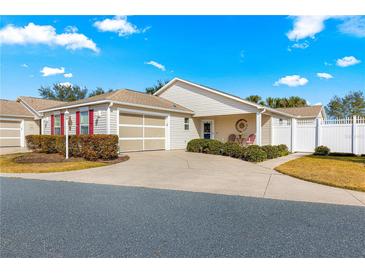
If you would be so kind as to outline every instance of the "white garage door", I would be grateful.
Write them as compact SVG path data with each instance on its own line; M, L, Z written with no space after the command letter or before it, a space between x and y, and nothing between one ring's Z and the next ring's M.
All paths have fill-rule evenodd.
M17 147L21 145L21 122L18 121L0 120L0 147Z
M120 113L119 118L119 144L121 152L134 151L159 150L164 150L165 148L166 122L165 124L166 117L162 116L158 116L139 114L124 113Z

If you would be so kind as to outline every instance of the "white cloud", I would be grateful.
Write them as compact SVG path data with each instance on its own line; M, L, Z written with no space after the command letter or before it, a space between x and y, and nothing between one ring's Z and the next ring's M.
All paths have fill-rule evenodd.
M324 28L324 21L330 17L327 16L299 16L295 17L294 22L293 29L288 32L286 36L290 39L288 40L297 41L306 38L311 37L309 38L314 38L317 33L321 32Z
M357 59L353 56L347 56L340 59L337 59L336 63L338 67L339 66L342 67L346 67L350 66L355 65L361 62L361 61Z
M66 26L68 27L64 27L66 28L64 29L66 33L74 33L78 32L78 28L75 26Z
M71 73L65 73L64 76L66 78L72 78L73 76L73 74Z
M242 50L240 52L240 62L243 62L245 57L245 52L246 51Z
M48 76L60 74L64 74L65 72L65 71L64 67L56 68L49 67L45 66L45 68L44 66L40 72L42 73L42 76L46 77Z
M65 33L57 34L56 30L53 26L49 25L37 25L33 23L29 23L29 24L23 27L17 27L13 25L8 25L1 29L0 30L0 44L15 44L19 45L36 44L43 44L52 46L56 45L65 47L67 49L75 50L85 48L89 49L97 53L99 50L94 42L83 34L79 33Z
M301 43L296 43L292 45L292 48L305 49L309 47L309 43L308 42L305 42Z
M314 104L314 106L323 105L321 102L318 102Z
M131 35L137 33L145 32L151 27L146 27L145 29L139 30L138 27L131 23L127 21L127 17L125 16L115 16L114 18L110 19L105 19L101 21L95 21L94 25L99 31L106 32L113 32L118 33L119 36L126 36Z
M30 67L28 65L24 63L24 64L21 65L21 67L26 68Z
M332 63L326 62L325 60L324 65L327 66L332 66Z
M350 17L345 19L345 21L343 23L339 25L339 30L343 33L348 34L359 37L365 37L365 16L352 16Z
M58 83L58 85L66 87L72 87L73 86L72 83L68 82L60 82L62 83Z
M163 71L167 70L166 69L165 66L157 62L153 61L148 61L150 62L145 62L145 64L151 65Z
M318 75L316 76L322 79L329 79L334 78L331 74L322 72L320 73L315 74Z
M286 76L281 78L273 84L275 85L273 86L286 85L290 87L304 86L305 85L308 83L308 79L305 78L298 75L293 75L289 76Z

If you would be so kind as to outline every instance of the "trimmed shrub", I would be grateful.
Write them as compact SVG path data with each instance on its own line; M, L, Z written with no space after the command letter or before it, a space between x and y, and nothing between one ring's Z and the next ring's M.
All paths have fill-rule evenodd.
M213 154L217 155L222 154L223 145L224 145L223 143L217 140L207 140L206 144L205 142L205 147L203 148L203 152L209 154Z
M25 137L26 141L27 147L32 150L36 151L40 151L41 149L41 135L28 135Z
M40 141L41 143L41 152L46 153L54 153L58 152L56 146L56 142L57 136L47 135L41 135Z
M287 146L288 145L282 144L281 144L277 146L280 156L284 156L289 155L289 150Z
M315 155L325 156L329 155L330 151L330 149L328 147L324 146L319 146L315 148L314 156Z
M194 139L190 141L189 141L187 145L187 151L190 152L203 152L204 148L205 148L208 140L206 139Z
M261 149L265 151L267 155L267 159L272 159L280 157L281 155L277 146L265 145L266 146L261 146Z
M223 145L222 150L222 154L226 156L229 156L235 158L243 158L244 156L245 148L236 143L228 142L224 144Z
M253 162L261 162L267 159L267 155L265 151L258 146L256 145L249 145L245 150L244 154L244 158L246 161Z
M118 142L118 135L106 135L98 134L96 135L81 135L77 136L73 135L69 136L69 156L78 157L82 157L88 160L94 161L98 159L105 160L110 160L118 158L118 153L119 149ZM28 147L32 147L39 150L44 153L60 153L65 155L65 136L53 135L33 135L32 137L28 137L27 140Z

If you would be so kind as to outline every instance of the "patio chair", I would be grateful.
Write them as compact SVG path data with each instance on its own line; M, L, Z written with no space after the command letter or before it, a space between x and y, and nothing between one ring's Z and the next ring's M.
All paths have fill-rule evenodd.
M246 145L250 145L254 144L256 136L255 134L250 134L247 139L246 141Z
M228 137L228 142L233 143L236 141L236 135L234 134L230 134Z

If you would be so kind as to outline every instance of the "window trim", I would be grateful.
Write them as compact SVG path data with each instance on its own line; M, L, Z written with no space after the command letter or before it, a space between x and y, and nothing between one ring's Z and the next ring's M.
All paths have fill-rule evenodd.
M58 114L54 114L54 126L53 124L54 130L54 135L61 135L61 115L59 112ZM56 122L58 116L59 122L59 126L56 126ZM57 133L56 129L59 129L59 132Z
M184 130L186 131L190 130L190 118L188 117L184 117Z
M80 110L80 120L79 124L80 130L80 134L89 134L90 132L89 117L90 113L89 115L89 110ZM87 113L87 120L86 118L87 122L86 123L82 123L82 113ZM83 133L82 131L82 127L84 127L87 126L87 133Z

